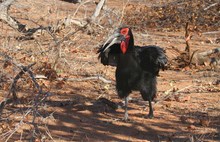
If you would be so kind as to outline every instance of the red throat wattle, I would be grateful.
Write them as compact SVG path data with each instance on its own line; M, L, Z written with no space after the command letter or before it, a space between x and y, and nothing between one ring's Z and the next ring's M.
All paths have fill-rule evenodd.
M125 41L122 41L121 43L121 47L120 45L122 53L125 54L128 48L129 41L130 37L128 37L130 36L126 37Z
M122 53L125 54L128 48L130 37L128 34L129 28L123 28L120 33L125 36L125 41L122 41L120 46L121 48Z

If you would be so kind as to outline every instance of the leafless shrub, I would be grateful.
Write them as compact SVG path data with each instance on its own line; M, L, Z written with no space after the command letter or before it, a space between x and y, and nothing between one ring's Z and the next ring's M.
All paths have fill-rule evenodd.
M42 136L42 131L40 128L38 119L45 119L41 113L45 106L44 102L51 93L41 83L40 79L36 78L36 75L43 75L47 79L51 81L55 80L60 81L80 81L98 79L109 83L109 81L99 75L98 69L92 69L96 63L96 57L92 53L96 52L97 45L98 47L106 32L106 27L112 28L116 25L119 18L117 13L118 11L113 10L104 5L94 3L90 0L81 2L82 3L71 5L71 10L62 9L61 5L69 6L65 1L53 1L49 3L42 1L21 0L23 1L16 1L16 4L12 4L8 11L8 16L10 16L24 26L25 30L14 30L10 24L1 23L0 50L0 66L2 66L0 74L0 86L3 93L1 94L2 100L0 105L1 113L1 121L3 128L0 127L1 139L8 142L13 135L20 135L20 140L22 140L24 131L28 128L33 133L30 135L31 139L39 139L43 140L45 136ZM58 76L58 74L68 74L68 76L74 75L83 76L80 78L71 79L66 79L62 76ZM53 139L48 128L45 125L44 129L49 139ZM17 119L13 121L11 115L17 115ZM47 114L46 118L52 119L52 114ZM83 24L81 26L77 25L75 22L76 20ZM100 5L99 10L94 10L97 9L97 5ZM12 108L16 106L16 110ZM94 12L94 15L89 15Z

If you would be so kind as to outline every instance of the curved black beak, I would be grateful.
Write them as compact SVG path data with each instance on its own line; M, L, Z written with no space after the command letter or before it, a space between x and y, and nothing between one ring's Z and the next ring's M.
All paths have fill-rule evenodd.
M113 35L108 38L107 40L103 45L103 47L105 47L107 43L108 45L104 50L103 52L113 45L114 44L120 44L122 40L123 42L125 40L125 36L123 35L122 35L116 31Z

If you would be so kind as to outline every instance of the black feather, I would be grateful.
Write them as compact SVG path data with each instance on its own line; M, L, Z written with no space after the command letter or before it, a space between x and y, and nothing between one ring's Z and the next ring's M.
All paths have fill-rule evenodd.
M106 46L104 47L100 47L97 53L99 53L99 54L98 58L101 59L101 63L104 65L118 66L117 65L117 64L119 56L120 50L120 46L119 44L115 44L110 47L106 50L105 49L105 47L107 47L108 45L107 43ZM104 52L103 52L104 50L106 51Z
M140 65L143 69L144 70L149 72L154 73L157 75L159 74L159 70L161 69L164 70L167 63L167 58L165 54L163 49L157 46L142 46L144 47L135 46L137 49L137 54L139 57L140 61Z

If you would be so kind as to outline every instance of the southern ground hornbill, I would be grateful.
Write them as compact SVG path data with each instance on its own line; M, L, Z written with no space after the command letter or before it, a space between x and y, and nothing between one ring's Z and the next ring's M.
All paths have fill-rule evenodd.
M127 108L128 102L128 96L132 90L138 90L142 96L143 100L149 101L149 113L148 117L151 118L153 117L153 110L151 102L154 98L156 94L157 89L156 85L157 83L156 79L160 69L164 69L167 62L167 58L165 54L163 49L157 46L142 46L142 47L134 45L134 40L131 29L127 27L120 27L114 31L113 35L109 37L107 41L102 45L98 51L99 55L99 58L101 58L101 64L106 65L117 66L115 75L116 77L116 86L117 92L119 97L125 99L125 114L124 119L127 120L128 118Z

